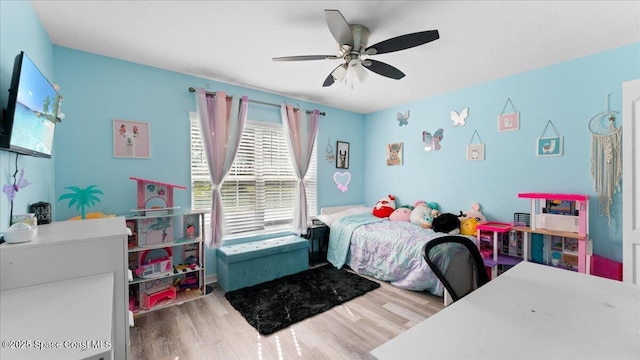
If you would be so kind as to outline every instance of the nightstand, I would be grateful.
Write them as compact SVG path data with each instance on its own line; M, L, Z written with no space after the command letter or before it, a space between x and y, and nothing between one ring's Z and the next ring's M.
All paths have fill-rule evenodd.
M329 238L329 228L326 224L322 223L320 224L310 224L307 229L307 233L305 238L309 240L310 244L310 248L309 259L310 265L313 266L317 262L326 262L327 251Z

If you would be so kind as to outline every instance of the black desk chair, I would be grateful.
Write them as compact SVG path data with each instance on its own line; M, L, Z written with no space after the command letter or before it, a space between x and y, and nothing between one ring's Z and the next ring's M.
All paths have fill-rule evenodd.
M482 257L476 245L468 237L448 235L429 241L424 247L423 252L423 256L434 273L443 284L454 302L465 296L490 281L487 274ZM441 268L442 262L437 260L446 252L452 253L452 257L446 269Z

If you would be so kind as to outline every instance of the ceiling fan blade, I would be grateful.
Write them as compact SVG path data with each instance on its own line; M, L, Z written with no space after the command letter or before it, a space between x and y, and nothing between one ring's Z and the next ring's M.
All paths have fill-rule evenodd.
M354 41L350 26L342 15L339 10L325 10L325 18L330 31L335 39L341 47L346 44L353 48Z
M392 66L388 64L378 61L370 59L365 59L362 63L366 68L380 75L394 79L398 80L404 77L405 75L403 72Z
M297 61L316 60L337 59L341 59L341 57L333 55L303 55L301 56L295 56L275 57L271 59L274 61Z
M325 80L323 84L323 87L327 87L333 85L336 80L341 81L345 79L346 73L347 64L341 64L336 67L329 75Z
M389 39L370 46L365 49L365 53L369 55L387 53L393 52L410 48L417 46L439 39L439 34L438 30L428 30L430 31L425 31L407 34Z
M322 86L325 87L326 87L330 86L334 84L335 80L332 74L330 73L325 80Z

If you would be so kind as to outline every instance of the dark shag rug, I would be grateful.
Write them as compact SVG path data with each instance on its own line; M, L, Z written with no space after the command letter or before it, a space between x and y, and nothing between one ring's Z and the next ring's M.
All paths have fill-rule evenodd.
M260 334L268 335L357 297L377 288L380 284L345 270L336 269L332 264L322 266L253 286L225 293L225 297Z

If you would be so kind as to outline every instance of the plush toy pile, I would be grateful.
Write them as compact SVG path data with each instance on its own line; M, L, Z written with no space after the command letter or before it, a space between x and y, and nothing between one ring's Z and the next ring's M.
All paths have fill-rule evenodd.
M476 235L476 229L478 224L482 224L487 223L486 217L481 213L480 209L480 205L478 203L474 203L471 205L471 209L464 212L460 211L460 213L458 216L460 219L460 233L464 235Z
M389 220L392 221L403 221L410 222L410 217L411 213L414 208L413 206L408 205L404 205L399 207L389 216Z
M431 202L428 203L424 201L420 200L415 203L414 208L411 213L410 218L410 222L418 225L429 230L432 226L433 219L437 217L440 213L438 204Z
M376 204L373 209L373 215L377 217L383 218L388 217L396 210L395 197L392 195L388 195L388 196L379 200Z
M449 213L443 213L435 218L433 221L432 227L435 232L446 233L452 235L456 235L460 233L460 219L456 215Z

